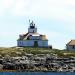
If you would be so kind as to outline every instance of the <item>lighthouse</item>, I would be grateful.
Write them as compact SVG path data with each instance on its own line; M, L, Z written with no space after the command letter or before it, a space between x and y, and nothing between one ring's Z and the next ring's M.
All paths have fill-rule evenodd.
M31 24L29 20L30 25L28 29L28 33L37 33L37 28L35 26L34 22L32 20Z
M47 40L46 35L39 34L37 31L37 28L34 22L32 21L31 23L29 20L29 23L28 32L24 34L19 35L19 39L17 41L17 46L20 47L48 47L48 38Z

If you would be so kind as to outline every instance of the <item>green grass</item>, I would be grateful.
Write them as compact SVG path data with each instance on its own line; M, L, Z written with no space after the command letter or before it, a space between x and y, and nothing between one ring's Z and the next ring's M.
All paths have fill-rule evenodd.
M10 47L12 48L0 48L0 57L6 57L8 55L12 57L15 56L23 56L27 53L31 54L29 53L31 53L35 55L38 54L53 54L54 55L55 54L59 56L60 57L69 57L74 56L75 58L75 51L71 51L63 50L54 49L44 48L32 48L28 47L24 48L14 47Z

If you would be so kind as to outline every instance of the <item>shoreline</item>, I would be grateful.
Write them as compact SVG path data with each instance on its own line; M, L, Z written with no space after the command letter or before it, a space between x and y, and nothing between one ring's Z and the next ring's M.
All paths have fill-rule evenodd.
M47 70L49 71L39 70L41 71L37 70L33 71L34 70L0 70L0 72L75 72L75 71L55 71Z

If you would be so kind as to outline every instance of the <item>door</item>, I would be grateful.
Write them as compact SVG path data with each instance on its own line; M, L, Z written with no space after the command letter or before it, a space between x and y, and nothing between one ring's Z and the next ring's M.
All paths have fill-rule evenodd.
M34 41L34 47L38 47L38 41Z

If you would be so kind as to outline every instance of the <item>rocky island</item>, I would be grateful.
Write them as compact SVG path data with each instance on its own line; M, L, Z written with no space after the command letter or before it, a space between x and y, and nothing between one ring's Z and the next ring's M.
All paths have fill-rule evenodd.
M13 47L9 48L0 48L0 71L34 71L32 72L37 71L46 71L44 72L49 71L63 72L67 72L67 71L71 72L75 72L75 51L60 50L56 49L44 48L30 48L16 47Z

